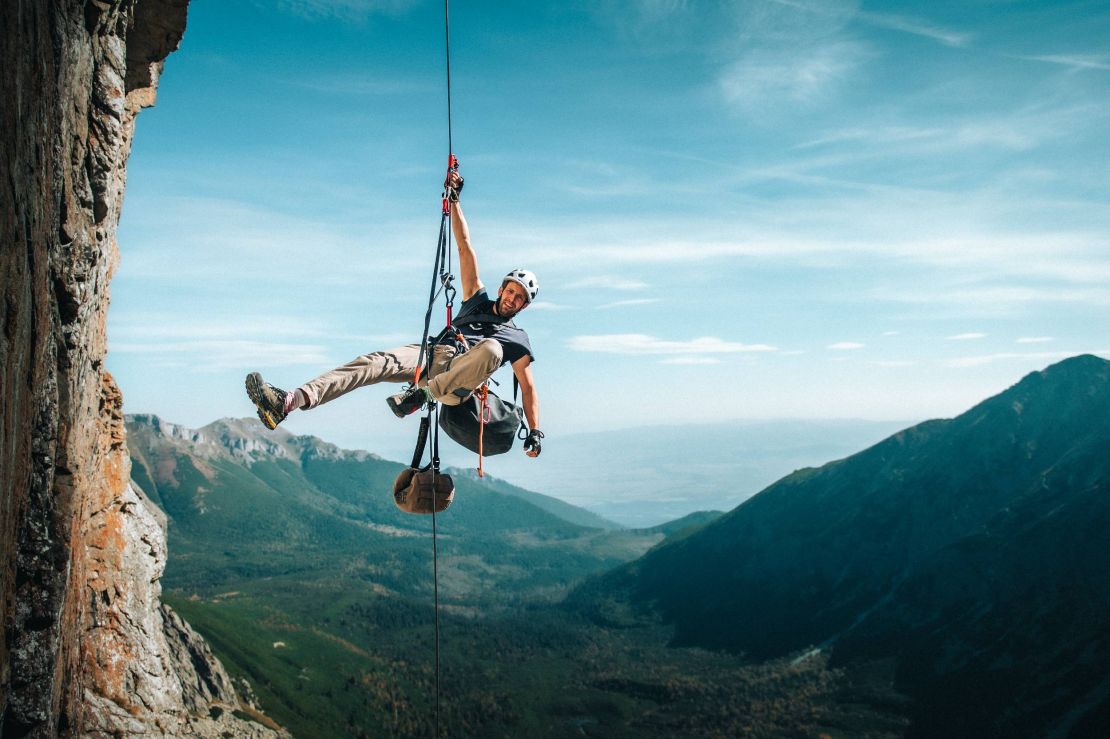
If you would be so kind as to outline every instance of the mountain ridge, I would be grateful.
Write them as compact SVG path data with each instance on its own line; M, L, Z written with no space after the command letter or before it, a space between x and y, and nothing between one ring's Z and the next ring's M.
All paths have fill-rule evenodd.
M193 430L145 413L126 417L132 460L132 474L138 486L168 515L171 546L178 555L170 561L166 579L170 588L189 589L201 582L233 581L241 576L244 567L274 576L312 566L327 568L327 557L348 557L373 571L373 578L389 591L414 593L431 586L430 572L417 564L425 555L423 537L430 534L430 517L406 514L393 505L393 480L406 466L363 451L344 450L314 437L266 430L254 419L223 419ZM592 572L634 557L663 538L661 533L631 531L615 540L598 534L618 529L588 512L492 478L477 479L466 470L455 475L456 499L439 521L439 539L448 556L465 554L475 572L486 568L514 579L525 577L511 566L514 549L493 544L507 537L537 555L546 551L551 559L540 559L531 575L537 588L560 588L580 566ZM383 569L371 562L377 557L406 563L400 569ZM483 587L491 592L500 580L490 576ZM489 542L485 550L476 549L478 542Z
M153 435L147 445L159 440L179 448L188 447L190 453L202 459L222 458L249 463L272 458L283 459L296 464L323 461L342 463L377 463L394 468L394 475L405 466L368 451L344 449L313 435L297 435L280 428L271 431L262 427L254 418L222 418L196 429L166 421L156 414L127 414L126 419L130 432L138 437ZM523 488L488 474L480 482L473 470L449 467L443 470L455 479L486 485L502 494L513 496L572 524L601 529L620 529L619 525L591 512L555 498Z
M906 427L906 422L847 419L776 419L768 420L738 420L697 424L644 426L604 432L582 431L561 435L547 446L540 462L511 454L497 460L497 471L501 477L556 496L633 528L649 528L701 510L729 510L790 472L845 457ZM595 488L603 489L604 495L593 494Z
M663 542L642 557L580 588L569 601L606 619L616 613L656 613L675 628L673 644L739 651L758 660L823 646L832 648L836 660L899 658L899 680L923 701L916 725L938 729L937 706L959 697L953 684L968 691L992 672L994 661L1009 659L1021 663L1001 679L1015 694L1031 698L1047 676L1076 695L1098 690L1098 683L1077 668L1047 665L1028 629L999 603L1022 604L1022 569L1037 573L1050 596L1034 598L1041 611L1018 610L1028 616L1051 614L1074 629L1071 634L1034 621L1063 653L1079 653L1078 640L1110 659L1110 645L1099 635L1110 623L1053 583L1067 582L1091 602L1110 604L1110 586L1098 568L1110 568L1110 550L1091 522L1109 520L1110 441L1110 361L1082 354L1026 376L1018 383L952 419L927 421L902 431L843 460L795 472L691 535ZM1006 697L979 693L978 706L966 704L967 718L955 727L968 735L1000 729L985 712L1008 705ZM988 616L995 629L1025 636L1030 653L1008 652L975 625ZM1035 568L1017 542L1037 542L1039 561ZM953 655L966 654L964 662L924 657L944 648ZM964 562L984 568L977 577L958 570ZM1010 706L1016 715L1029 720L1029 711Z

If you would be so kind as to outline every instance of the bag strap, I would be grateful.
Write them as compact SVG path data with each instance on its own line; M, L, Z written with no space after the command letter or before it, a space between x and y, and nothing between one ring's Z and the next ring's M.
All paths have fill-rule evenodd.
M423 420L430 424L433 413L436 415L437 421L435 425L435 431L432 435L432 458L429 466L433 470L434 474L438 475L440 471L439 440L439 430L438 419L439 407L438 403L433 405Z
M429 421L427 417L421 418L416 446L410 467L414 469L419 469L421 461L425 451L429 430Z
M435 474L439 474L440 467L438 425L435 432L432 436L432 450L430 462L421 468L421 463L427 444L431 422L431 416L436 409L429 409L427 415L421 418L418 433L418 439L410 466L414 470L422 471L432 470Z

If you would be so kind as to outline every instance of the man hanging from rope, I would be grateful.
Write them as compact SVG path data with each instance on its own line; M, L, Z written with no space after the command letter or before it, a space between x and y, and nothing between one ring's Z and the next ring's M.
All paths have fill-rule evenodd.
M521 389L523 406L530 430L523 448L530 457L539 456L543 434L539 427L539 402L530 365L534 359L527 334L511 320L535 300L539 284L533 272L516 268L503 278L495 300L490 298L479 275L476 255L459 201L464 179L452 170L445 185L451 206L451 226L459 252L459 268L464 301L454 322L470 347L464 350L451 343L436 344L428 371L418 384L386 399L391 410L400 418L420 410L428 402L437 401L447 405L458 405L480 387L502 364L509 363ZM288 392L263 381L256 371L246 376L246 391L264 425L273 430L295 409L310 410L360 387L383 382L405 382L413 379L419 359L420 344L411 345L365 354Z

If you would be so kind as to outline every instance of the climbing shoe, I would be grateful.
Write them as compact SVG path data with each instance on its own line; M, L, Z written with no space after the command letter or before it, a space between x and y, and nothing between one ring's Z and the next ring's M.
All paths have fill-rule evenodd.
M265 382L257 371L246 375L245 385L247 393L250 399L256 406L258 417L267 428L273 430L286 418L285 405L284 401L286 392Z
M425 392L423 387L413 385L403 392L391 396L387 399L387 403L391 410L398 418L402 418L421 409L428 401L428 397Z

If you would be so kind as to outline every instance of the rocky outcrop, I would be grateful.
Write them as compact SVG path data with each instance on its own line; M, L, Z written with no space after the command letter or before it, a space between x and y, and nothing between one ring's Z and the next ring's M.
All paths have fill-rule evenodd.
M116 736L203 735L215 712L230 735L252 735L263 727L238 721L219 705L234 706L234 696L211 670L198 670L193 655L185 665L167 633L179 634L179 622L159 608L159 579L165 560L165 536L156 516L129 482L130 470L118 388L103 367L108 285L117 260L116 233L135 118L141 108L152 104L163 61L184 33L187 0L6 0L0 6L0 222L0 584L4 628L0 635L0 732L5 736Z
M89 607L79 673L85 678L80 704L80 735L94 737L273 737L275 733L262 725L245 723L233 715L243 707L230 678L201 637L167 605L160 604L160 581L166 562L165 516L132 482L102 510L93 513L86 528Z

